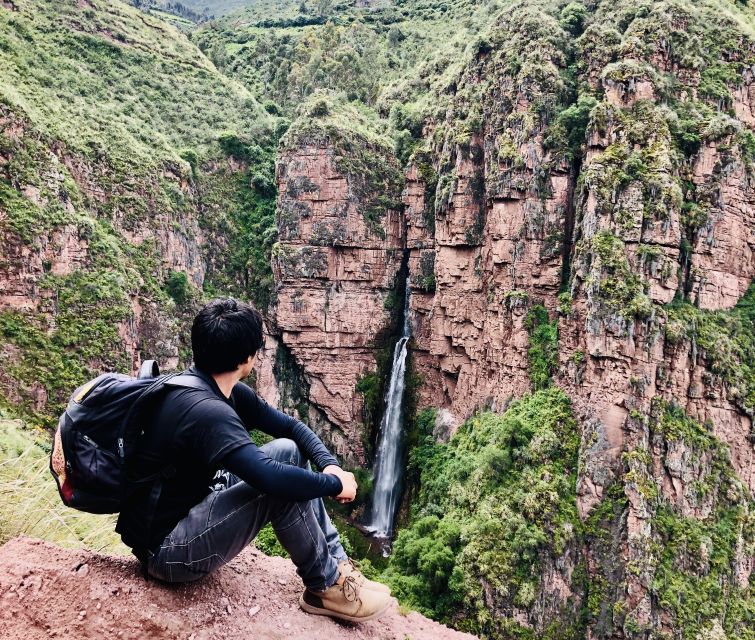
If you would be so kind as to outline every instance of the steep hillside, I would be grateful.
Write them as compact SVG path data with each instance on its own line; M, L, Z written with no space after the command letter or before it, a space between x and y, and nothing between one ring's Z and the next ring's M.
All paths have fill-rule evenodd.
M340 71L307 74L318 84L286 83L301 95L314 94L286 134L279 162L278 227L297 229L296 243L321 262L300 261L276 272L280 299L294 305L279 307L281 351L293 356L297 376L264 375L265 391L283 401L297 394L279 389L298 385L298 401L311 417L324 418L348 451L371 451L361 423L374 425L386 376L385 339L395 320L357 298L346 308L337 298L363 260L349 260L355 242L348 234L321 241L318 229L352 219L333 184L347 184L357 203L360 193L349 171L364 154L364 133L356 134L329 101L355 100L372 109L371 130L394 138L394 157L404 164L403 230L386 250L400 245L403 257L371 287L389 308L401 291L407 267L411 289L413 393L406 408L437 408L434 437L445 440L479 410L501 411L533 390L558 386L569 396L580 439L574 495L571 543L549 544L555 523L545 518L544 536L530 538L520 559L485 555L475 536L505 537L503 515L482 501L451 512L462 537L441 552L461 555L460 569L432 575L415 561L440 533L421 518L448 512L471 487L463 474L427 503L422 473L408 521L413 528L409 551L393 559L398 574L411 576L405 597L421 604L420 591L451 594L462 610L423 605L458 624L497 637L559 637L570 624L575 638L586 628L591 637L746 637L752 628L753 506L753 278L754 274L752 68L755 45L752 9L735 2L541 2L491 3L467 14L480 33L467 47L435 42L435 69L410 64L367 94L340 93ZM256 84L266 68L265 56L252 66L231 41L225 47L229 68L263 98L278 98ZM309 165L313 150L304 132L323 119L329 123L316 155L338 161L308 174L306 189L292 189L289 177ZM354 340L339 318L358 317L366 309L379 323L359 339L360 357L344 367L341 354ZM285 42L362 28L348 11L337 15L331 26L303 28ZM334 322L286 328L287 318L319 318L325 309ZM369 161L369 175L388 170L394 159L384 154ZM260 43L266 36L240 25L236 42ZM536 484L523 484L521 502L542 501ZM487 455L515 456L517 444L505 440ZM418 5L402 4L385 10L417 15ZM416 420L406 437L417 440L422 422ZM365 365L363 344L372 349L373 363ZM291 243L282 235L279 250L286 256ZM302 292L323 291L324 302ZM394 276L393 297L383 287ZM369 196L357 209L369 212Z
M217 66L249 87L260 101L268 100L287 113L292 113L312 94L323 91L354 103L377 108L384 117L388 116L393 102L398 104L392 116L399 129L410 128L417 134L421 131L421 119L403 110L405 103L428 95L428 89L438 86L448 79L445 70L458 67L459 59L477 32L497 9L495 4L481 5L465 0L403 0L399 2L296 2L292 0L271 0L251 4L245 11L203 26L192 37Z
M260 219L272 222L273 185L271 146L275 144L275 122L244 88L225 77L176 29L123 3L87 2L39 3L16 1L0 5L0 224L0 348L5 364L0 375L0 388L7 404L26 409L47 423L76 384L99 369L131 370L142 357L155 356L170 368L187 362L182 319L203 290L247 292L250 282L258 296L269 295L269 250L273 239L259 235L247 241Z

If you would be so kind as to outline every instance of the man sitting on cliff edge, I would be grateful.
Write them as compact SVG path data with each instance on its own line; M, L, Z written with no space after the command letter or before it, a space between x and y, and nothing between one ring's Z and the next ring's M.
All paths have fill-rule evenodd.
M148 575L167 582L186 582L201 578L234 558L269 521L283 547L287 550L305 585L299 604L306 612L357 622L378 617L391 603L388 587L366 579L347 557L321 498L329 495L344 503L354 500L358 486L352 473L344 471L322 442L305 424L269 406L241 381L251 373L257 351L263 344L262 317L250 306L232 299L217 299L206 305L194 319L191 332L194 366L186 372L201 379L207 390L175 387L166 393L142 438L131 469L135 477L148 477L168 468L175 471L159 485L138 490L126 501L116 529L142 562ZM248 433L255 428L277 438L258 449ZM309 459L323 472L309 470Z

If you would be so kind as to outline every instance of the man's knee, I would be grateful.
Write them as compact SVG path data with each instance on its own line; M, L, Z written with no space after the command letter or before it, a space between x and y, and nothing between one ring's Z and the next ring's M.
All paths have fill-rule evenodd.
M225 564L225 559L217 553L213 553L199 560L167 561L165 559L155 558L150 559L147 564L147 571L152 578L168 583L183 583L196 581L209 575Z
M286 438L278 438L264 445L262 449L268 456L280 462L297 466L305 466L306 461L303 456L298 446L293 440Z

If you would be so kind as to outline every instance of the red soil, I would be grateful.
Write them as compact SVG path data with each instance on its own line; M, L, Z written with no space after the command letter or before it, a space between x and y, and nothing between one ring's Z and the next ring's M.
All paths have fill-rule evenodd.
M46 542L20 537L0 547L0 637L4 640L33 640L43 638L68 638L80 640L111 638L133 639L232 640L302 639L459 640L473 637L449 629L416 613L400 615L396 602L381 619L357 625L341 624L324 617L308 615L298 608L298 599L302 586L290 560L266 556L250 547L211 577L187 585L173 586L144 581L136 560L126 557L106 556L87 551L62 549Z

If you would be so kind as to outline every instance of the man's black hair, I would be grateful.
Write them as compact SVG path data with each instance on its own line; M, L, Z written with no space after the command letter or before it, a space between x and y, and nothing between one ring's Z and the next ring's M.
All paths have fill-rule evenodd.
M211 300L198 314L193 321L191 332L192 347L195 367L203 371L216 374L234 370L250 356L254 356L263 343L263 319L259 312L249 305L231 298Z

